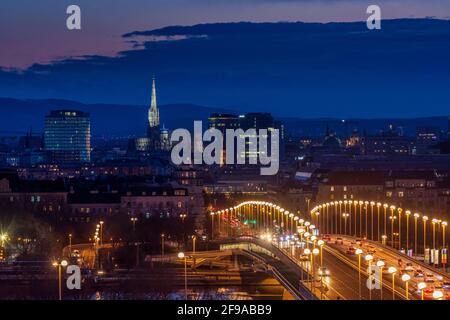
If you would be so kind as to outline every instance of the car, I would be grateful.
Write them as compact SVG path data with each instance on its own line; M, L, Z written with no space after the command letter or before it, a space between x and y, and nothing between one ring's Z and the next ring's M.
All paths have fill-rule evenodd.
M362 240L360 239L356 239L356 244L360 246L362 246Z
M350 255L354 255L356 251L357 250L353 247L349 247L346 252L346 253Z
M328 277L330 275L330 271L325 267L320 267L322 268L319 268L318 272L319 276L324 277Z
M330 241L331 241L331 239L330 235L324 235L322 238L322 240L327 242Z
M416 269L414 275L415 277L419 278L423 278L424 276L424 272L420 269Z
M412 265L408 265L408 263L404 269L406 272L414 272L415 270L413 266Z
M335 241L335 244L338 244L343 245L343 239L341 237L337 237Z
M368 252L366 253L373 255L376 253L376 250L372 249L370 249L366 251Z
M434 283L435 279L434 281L434 275L432 274L426 274L425 278L425 282L430 283Z
M450 289L450 282L446 281L442 283L442 287L445 289Z
M434 290L430 288L425 288L423 292L424 294L424 299L429 300L433 300L433 292Z
M300 261L309 261L310 260L308 256L309 255L301 255L299 258Z

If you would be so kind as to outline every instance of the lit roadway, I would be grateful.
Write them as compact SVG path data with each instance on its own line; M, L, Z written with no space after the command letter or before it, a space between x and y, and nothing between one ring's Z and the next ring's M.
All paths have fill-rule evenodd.
M300 218L299 213L291 212L273 203L262 201L247 201L229 208L211 213L211 222L214 236L220 239L235 238L246 235L261 239L271 246L268 250L274 254L279 248L283 251L275 254L278 259L287 257L293 263L297 280L290 275L286 275L291 285L297 283L299 287L307 288L314 293L315 298L334 299L397 299L421 299L421 293L418 289L418 282L425 282L425 299L444 298L448 295L448 278L432 268L413 261L404 256L402 265L397 262L402 257L396 250L390 250L385 246L372 241L371 248L365 243L358 247L353 239L346 237L342 245L334 245L336 236L326 243L327 237L322 237L319 233L319 229L326 229L326 234L333 234L333 230L342 232L342 222L347 226L347 217L346 210L352 214L354 220L349 220L349 230L380 230L384 219L387 224L387 216L390 214L392 229L399 234L402 230L401 226L412 229L411 221L417 222L417 218L422 217L424 230L428 217L386 204L364 201L338 201L317 206L311 210L311 222ZM433 237L435 225L441 229L442 242L445 247L446 222L433 218ZM320 278L321 265L326 268L329 275ZM370 290L368 268L372 266L372 290ZM355 247L357 254L346 250L351 246ZM314 285L311 285L312 274L316 275ZM420 270L424 271L424 277L419 276ZM289 265L288 261L281 259L284 264ZM404 238L400 238L400 247ZM405 266L407 258L409 265ZM319 262L322 255L322 264ZM328 290L319 290L324 287ZM377 226L374 221L379 221ZM406 266L410 271L406 272Z
M450 282L450 276L414 259L400 253L394 249L384 246L372 241L362 241L360 246L356 244L356 238L348 236L334 235L329 243L330 250L334 249L345 255L349 247L360 247L365 253L371 250L375 260L382 259L385 263L384 272L383 277L387 280L391 280L392 276L387 271L390 266L395 267L398 271L395 277L396 286L404 293L405 285L401 280L399 274L404 273L408 273L412 279L409 282L409 293L414 295L418 298L420 298L420 292L417 288L417 284L420 282L426 282L427 286L427 289L443 289L441 284L445 282ZM342 239L343 243L336 244L336 238L338 237ZM355 266L357 263L357 259L354 255L352 259ZM423 276L418 276L417 270L423 271ZM405 270L408 262L410 271ZM425 298L431 298L429 295L425 294ZM401 265L399 265L399 260L401 260Z

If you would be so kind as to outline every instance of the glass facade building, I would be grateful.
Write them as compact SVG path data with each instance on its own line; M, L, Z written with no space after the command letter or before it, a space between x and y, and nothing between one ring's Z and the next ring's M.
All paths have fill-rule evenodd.
M44 146L50 162L61 164L72 164L90 162L90 157L91 147L90 140L91 136L90 127L90 117L88 113L70 110L56 110L49 113L45 118L44 141Z

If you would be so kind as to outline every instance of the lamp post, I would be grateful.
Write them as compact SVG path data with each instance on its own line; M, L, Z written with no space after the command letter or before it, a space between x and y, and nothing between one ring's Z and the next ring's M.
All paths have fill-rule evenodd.
M52 265L55 267L57 267L58 277L58 286L59 300L62 300L62 271L61 273L62 267L66 267L68 264L69 263L65 260L61 260L60 262L56 261L54 261Z
M104 244L103 243L103 227L104 221L100 221L99 224L100 222L100 245Z
M369 269L368 277L370 281L371 279L372 271L371 267L371 263L373 259L373 256L369 254L368 253L365 257L365 259L369 266L368 271ZM371 291L372 293L372 283L370 283L369 290L369 300L371 300L372 296Z
M358 289L359 295L359 300L361 300L361 254L364 252L360 249L356 249L355 252L355 253L358 257L358 276L359 282L358 280L358 285L359 291Z
M409 218L411 214L411 211L407 210L406 212L405 210L406 218L406 253L408 256L409 246Z
M312 265L313 261L312 254L311 250L309 248L305 248L307 249L304 249L303 253L305 256L309 256L310 260L310 269L307 273L309 279L311 273L312 276ZM312 279L311 281L311 286L310 284L311 290L312 295L313 293L313 288Z
M381 239L380 236L380 209L382 204L379 202L375 205L377 205L377 239L379 243Z
M397 218L396 216L392 215L389 217L391 221L391 247L394 247L395 246L394 235L395 231L394 233L394 223Z
M446 249L446 245L445 241L446 241L445 235L447 223L446 221L442 221L441 225L442 227L442 242L443 240L442 248L445 249ZM446 262L443 262L444 271L446 268Z
M348 213L343 213L342 215L344 219L344 234L347 234L347 218L348 218L350 214Z
M72 252L72 234L70 234L68 235L69 239L69 257L71 256Z
M362 237L362 206L364 203L364 201L359 201L359 235L361 239Z
M396 219L396 215L395 217L394 212L396 208L395 206L391 205L390 207L391 213L390 217L391 221L391 234L392 232L391 238L392 242L391 243L391 247L394 247L394 234L393 236L394 230L394 220Z
M417 225L417 221L420 216L418 213L414 213L414 255L417 257Z
M398 208L398 218L399 222L398 220L399 240L398 249L401 250L402 244L401 230L402 214L403 209L402 208Z
M364 205L365 217L365 237L366 239L370 238L368 236L368 206L369 202L367 201L365 201L364 203L365 207Z
M164 252L165 246L164 242L165 238L165 234L163 234L165 233L161 234L161 247L162 259L164 259Z
M425 255L426 245L426 230L427 232L426 224L428 220L428 216L423 216L422 218L423 222L423 226L424 242L423 240L424 244L424 253Z
M371 201L370 203L371 209L371 239L373 242L374 238L373 225L374 219L373 221L374 216L373 218L374 212L374 208L375 202Z
M195 255L196 249L196 235L194 235L192 236L193 246L193 252Z
M312 277L313 275L312 282L312 290L314 290L315 276L315 255L316 257L319 253L319 249L315 248L312 251L312 270L313 268Z
M390 267L389 266L388 271L392 276L392 300L395 300L395 275L397 271L398 270L394 267Z
M404 283L405 281L405 286L406 300L409 300L409 296L408 292L409 294L408 286L409 280L412 278L407 274L403 274L401 278Z
M432 236L433 246L433 254L432 252L433 261L434 261L436 246L435 229L436 223L439 221L436 219L432 219L432 230L433 238ZM436 264L435 261L434 264Z
M421 292L421 300L424 300L424 290L426 287L426 283L424 282L419 282L417 286L418 288Z
M185 300L189 300L187 298L187 259L186 255L182 252L179 252L178 254L178 258L180 259L184 259L184 270L185 294Z
M326 243L322 240L318 240L318 242L317 243L320 249L320 265L322 269L323 267L323 245Z
M382 301L383 299L383 269L385 265L384 261L380 260L375 264L377 265L379 269L380 279L379 278L380 286L380 297Z
M130 221L132 222L133 229L133 232L135 232L135 226L138 219L136 217L132 217L131 219L130 217Z
M384 212L384 235L387 235L387 212L388 204L384 203L386 204L383 204Z

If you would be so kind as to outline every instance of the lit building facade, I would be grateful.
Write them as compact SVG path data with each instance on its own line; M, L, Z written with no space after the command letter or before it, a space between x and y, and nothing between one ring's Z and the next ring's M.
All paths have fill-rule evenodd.
M73 164L90 162L91 144L91 132L90 117L88 113L70 110L56 110L51 112L45 117L44 140L44 148L51 163L66 164Z

